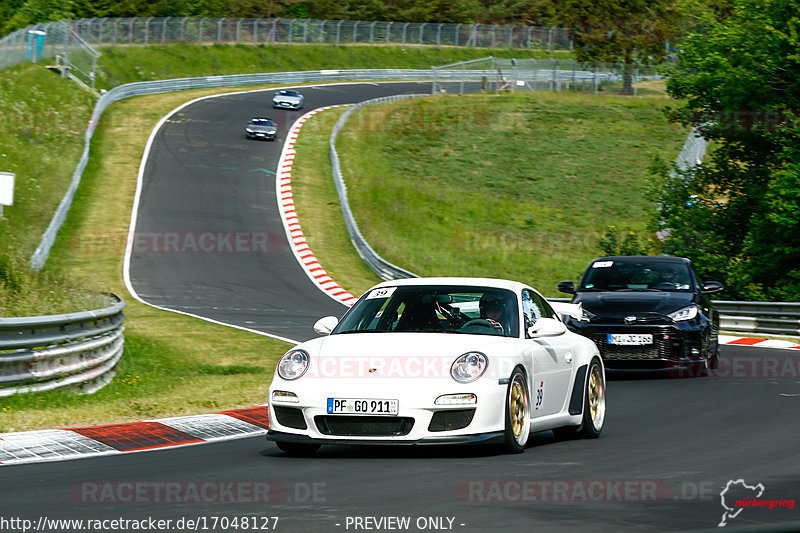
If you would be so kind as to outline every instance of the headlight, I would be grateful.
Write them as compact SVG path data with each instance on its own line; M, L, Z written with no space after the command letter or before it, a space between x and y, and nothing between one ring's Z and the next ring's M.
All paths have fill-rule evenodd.
M310 359L309 354L303 350L291 350L282 356L278 363L277 370L280 377L286 380L294 380L299 378L305 373L308 368Z
M698 312L698 309L696 305L691 305L668 314L669 317L676 322L681 321L690 320L696 317Z
M251 133L254 131L250 128L246 128L246 132Z
M458 357L453 363L450 371L451 375L457 382L464 383L468 383L476 380L482 376L488 367L488 360L487 356L479 352L468 352Z
M579 320L585 322L589 322L594 319L597 318L597 315L589 311L584 308L581 309L582 312L581 317Z

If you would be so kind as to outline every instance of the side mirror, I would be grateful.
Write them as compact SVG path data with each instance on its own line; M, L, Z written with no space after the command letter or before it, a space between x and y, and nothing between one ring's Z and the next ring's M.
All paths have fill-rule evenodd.
M333 316L328 316L318 320L314 325L315 332L321 335L329 335L339 322L337 317Z
M574 281L562 281L557 285L557 289L561 292L574 295L576 291L575 290Z
M712 281L704 282L701 292L703 294L710 294L722 291L724 287L720 282Z
M531 326L527 330L528 337L532 338L552 336L560 335L566 332L567 330L566 326L560 321L552 318L540 318Z

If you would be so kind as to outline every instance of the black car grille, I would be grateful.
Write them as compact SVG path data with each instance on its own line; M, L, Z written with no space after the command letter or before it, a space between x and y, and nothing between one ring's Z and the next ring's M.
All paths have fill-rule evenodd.
M342 416L332 415L320 415L313 418L319 432L325 435L356 436L398 436L407 435L413 427L414 419L409 417L360 416L346 415Z
M666 339L664 336L655 334L653 339L653 343L648 345L622 345L608 344L606 340L606 335L596 335L591 337L597 346L603 359L610 360L630 360L653 359L668 359L677 357L680 344L673 348L673 343L677 339Z
M457 410L447 410L435 412L427 429L432 432L455 430L467 427L471 423L476 409L459 409Z
M303 430L307 429L307 425L301 409L298 408L273 406L278 423L284 426Z

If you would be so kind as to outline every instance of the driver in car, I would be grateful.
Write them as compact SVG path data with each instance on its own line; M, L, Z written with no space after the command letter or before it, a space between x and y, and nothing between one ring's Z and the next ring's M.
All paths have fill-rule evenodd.
M506 303L505 299L502 295L492 292L486 292L481 298L479 304L481 319L487 320L490 324L502 333L504 330Z

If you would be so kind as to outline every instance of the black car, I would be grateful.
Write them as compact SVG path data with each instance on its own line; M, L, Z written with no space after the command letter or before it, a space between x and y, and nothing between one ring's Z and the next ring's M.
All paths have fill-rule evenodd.
M257 117L251 119L248 123L245 129L245 134L248 139L254 139L275 140L277 132L277 126L274 121L268 118L261 118Z
M718 366L718 346L719 314L712 306L708 295L724 289L719 282L700 282L688 259L668 256L613 256L594 259L583 275L577 288L572 281L563 281L557 286L560 291L574 295L572 302L582 304L582 318L567 318L568 328L593 340L597 346L608 369L642 370L673 369L705 372Z

